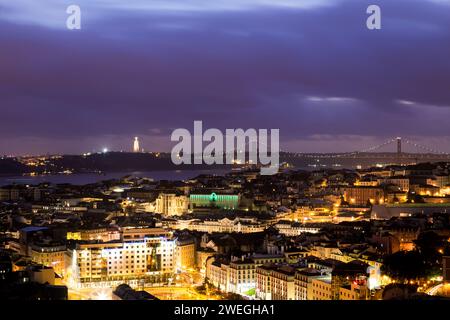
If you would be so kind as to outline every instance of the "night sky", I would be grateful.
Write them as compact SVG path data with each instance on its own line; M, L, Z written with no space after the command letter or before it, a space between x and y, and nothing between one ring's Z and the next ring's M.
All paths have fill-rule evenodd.
M105 147L114 150L131 150L133 136L139 136L145 149L150 151L170 151L170 134L175 127L192 129L194 120L203 120L205 128L280 128L281 146L286 150L305 152L351 151L363 149L398 136L450 153L450 0L156 0L0 0L0 154L80 153L98 151ZM373 31L366 29L366 9L369 4L378 4L382 10L382 29ZM66 9L69 4L78 4L82 11L82 30L66 29Z

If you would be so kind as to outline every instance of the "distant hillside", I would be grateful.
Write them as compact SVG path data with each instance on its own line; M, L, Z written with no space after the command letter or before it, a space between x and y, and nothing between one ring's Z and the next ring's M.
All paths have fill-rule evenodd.
M231 169L231 165L176 165L172 163L170 153L138 153L116 152L108 152L106 153L96 153L88 155L65 155L61 157L53 157L48 159L41 165L37 167L27 167L14 158L0 159L0 175L18 175L32 171L38 173L58 173L69 170L75 173L100 172L152 171L173 170ZM298 168L307 168L313 170L317 170L327 168L333 168L337 169L363 167L363 168L372 167L378 164L394 164L399 161L395 153L369 153L346 156L342 155L338 157L334 154L318 154L314 155L285 153L281 152L279 162L281 163L285 162ZM441 155L425 155L404 154L401 163L406 164L419 163L421 159L427 162L433 162L448 161L448 158Z
M0 159L0 175L20 175L20 174L28 172L28 168L24 165L17 161L16 159L12 158L3 158L5 159Z
M63 156L62 158L52 160L54 167L61 168L70 169L76 172L88 172L99 171L106 172L129 171L147 171L170 170L204 169L211 169L218 166L196 165L174 165L171 160L170 154L140 153L109 152L107 153L97 153L86 156L70 155Z

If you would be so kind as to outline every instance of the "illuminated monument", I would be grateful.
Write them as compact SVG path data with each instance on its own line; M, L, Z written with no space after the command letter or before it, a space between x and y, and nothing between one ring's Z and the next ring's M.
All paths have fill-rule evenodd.
M198 208L207 208L216 207L216 208L232 210L239 208L240 195L218 194L214 193L208 194L190 194L189 201L191 209Z
M133 152L140 152L140 148L139 141L138 137L135 137L134 139L133 148Z

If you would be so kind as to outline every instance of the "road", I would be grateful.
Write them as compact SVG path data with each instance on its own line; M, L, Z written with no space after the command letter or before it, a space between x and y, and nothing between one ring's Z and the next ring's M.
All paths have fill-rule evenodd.
M442 284L442 283L432 287L424 292L430 295L434 295L439 294L440 296L444 296L449 297L450 295L450 283L444 284Z
M68 292L68 300L112 300L112 293L113 289L109 288L99 289L101 288L85 288L81 289L69 289Z
M441 287L442 289L443 284L440 284L436 285L426 290L425 293L429 295L435 295L438 291Z
M203 282L203 277L198 271L190 270L185 272L178 274L173 281L171 286L147 287L145 288L134 288L137 290L144 290L154 295L162 300L214 300L221 299L221 296L214 294L206 295L198 293L193 287L200 286ZM71 288L68 290L69 300L111 300L113 288L99 289L101 288L91 288L75 289Z
M214 293L208 295L199 293L196 291L192 285L186 285L182 286L173 286L151 287L147 287L142 289L162 300L218 300L223 298L219 295ZM97 288L85 288L81 289L68 289L68 300L112 300L112 288L101 289ZM141 288L136 290L142 290Z
M217 300L221 299L221 296L214 294L207 295L198 293L190 286L167 286L163 287L157 287L145 288L144 290L150 293L158 298L162 300Z

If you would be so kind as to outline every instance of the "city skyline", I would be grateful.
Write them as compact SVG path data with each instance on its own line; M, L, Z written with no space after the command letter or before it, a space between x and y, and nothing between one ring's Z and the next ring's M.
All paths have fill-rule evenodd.
M399 316L408 317L415 307L432 310L450 300L450 71L450 0L59 0L0 0L0 300L8 303L18 301L21 307L7 309L64 317L67 310L57 313L57 301L107 300L137 303L163 318L206 318L263 316L273 319L293 317L289 308L326 317L319 303L329 301L335 316L338 306L364 317L374 301L400 302ZM101 313L129 316L131 309L112 302ZM40 303L23 308L30 301L56 301L39 310ZM348 309L346 301L359 302L364 310Z
M348 151L312 152L302 152L291 150L280 149L280 153L286 153L304 155L312 154L323 155L323 156L337 154L351 156L357 154L379 153L386 154L393 154L392 158L396 156L401 157L406 154L412 155L416 154L417 155L423 154L423 156L429 155L442 156L450 156L449 152L444 151L429 146L425 146L401 137L396 137L387 140L377 145L370 146L363 149ZM150 150L146 150L140 147L141 144L140 137L136 136L129 142L129 146L124 149L112 149L106 144L99 148L86 151L79 154L84 155L89 155L93 153L108 153L112 152L129 153L149 153L153 154L162 153L171 153L171 151ZM47 152L34 154L28 153L16 155L14 154L6 154L2 157L25 157L48 156L57 155L55 156L72 155L78 155L76 153L52 153ZM246 152L248 152L248 140L245 144ZM209 143L203 142L203 147ZM225 148L222 152L226 153Z
M171 151L170 132L175 129L187 127L195 120L203 120L208 127L227 128L280 128L280 142L283 150L300 152L333 152L361 150L381 143L391 137L401 136L442 151L450 151L450 141L446 125L450 110L449 16L449 1L377 1L382 9L382 30L369 30L365 27L367 2L330 0L297 2L293 1L218 1L213 3L202 1L175 1L169 6L163 1L150 2L138 1L133 6L115 1L102 2L78 1L83 13L82 30L67 30L65 26L67 2L42 1L38 5L26 0L0 4L0 39L4 45L0 54L2 116L0 120L0 153L16 155L31 154L78 154L106 148L110 150L130 150L130 137L140 136L142 149L153 151Z

